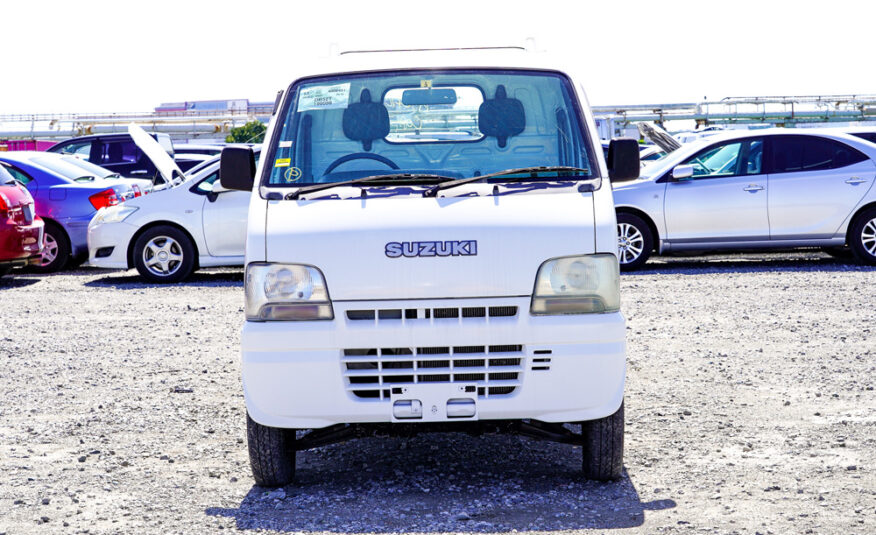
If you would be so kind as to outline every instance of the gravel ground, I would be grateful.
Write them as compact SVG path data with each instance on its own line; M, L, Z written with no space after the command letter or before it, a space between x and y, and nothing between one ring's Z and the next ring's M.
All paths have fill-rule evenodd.
M614 531L622 533L876 533L876 396L873 391L876 366L876 270L841 263L819 253L655 259L644 272L622 276L623 306L628 319L629 356L625 477L617 483L599 484L579 480L580 451L573 447L506 436L422 435L412 439L367 438L299 454L299 484L274 491L253 486L249 471L238 357L239 332L242 316L242 270L205 270L183 285L164 287L142 284L134 273L84 269L51 276L17 274L0 280L0 533L200 533L225 531L365 533L399 532Z

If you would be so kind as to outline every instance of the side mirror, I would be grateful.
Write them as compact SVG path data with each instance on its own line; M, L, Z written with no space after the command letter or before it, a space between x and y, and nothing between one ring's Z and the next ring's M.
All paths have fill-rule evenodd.
M693 165L679 165L672 169L672 178L677 181L687 180L693 176L694 169Z
M220 158L220 179L221 187L230 190L251 191L253 187L256 170L255 159L254 153L251 148L245 147L227 147L222 150Z
M609 177L612 182L619 181L633 180L639 177L640 167L640 163L639 159L640 149L638 142L631 138L620 138L611 140L608 151L608 162Z

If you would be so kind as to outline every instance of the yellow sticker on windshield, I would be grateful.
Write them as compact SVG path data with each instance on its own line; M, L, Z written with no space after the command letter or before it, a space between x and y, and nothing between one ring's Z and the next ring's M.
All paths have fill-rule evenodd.
M284 177L286 182L294 182L300 179L301 175L301 170L296 167L291 167L285 172Z
M282 159L277 159L275 162L275 167L289 167L291 164L291 158L280 158Z
M420 83L420 87L424 89L428 89L432 88L433 84L433 80L421 80Z

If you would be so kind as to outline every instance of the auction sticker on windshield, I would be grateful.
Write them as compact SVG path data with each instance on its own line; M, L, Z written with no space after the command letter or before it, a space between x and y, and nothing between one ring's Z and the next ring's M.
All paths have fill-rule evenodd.
M344 109L348 107L350 88L350 83L309 87L301 90L298 103L298 112L313 110L338 109Z

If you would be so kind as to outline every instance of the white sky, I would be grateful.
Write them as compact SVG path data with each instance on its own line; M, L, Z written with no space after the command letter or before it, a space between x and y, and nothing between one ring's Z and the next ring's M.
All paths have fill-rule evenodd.
M276 91L292 82L286 68L298 58L325 56L332 42L348 49L522 44L526 37L534 37L539 49L565 53L592 73L585 85L592 105L716 100L726 96L836 94L876 94L876 40L873 29L876 1L782 2L768 0L696 1L509 1L448 0L368 1L325 0L314 2L147 0L132 1L43 0L4 2L0 11L0 114L14 113L148 111L162 102L235 98L271 101Z

